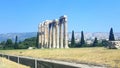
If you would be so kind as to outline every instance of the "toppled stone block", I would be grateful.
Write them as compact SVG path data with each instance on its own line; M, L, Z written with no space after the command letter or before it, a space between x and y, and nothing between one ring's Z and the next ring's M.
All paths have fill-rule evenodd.
M120 41L107 41L106 44L106 48L113 49L120 49Z

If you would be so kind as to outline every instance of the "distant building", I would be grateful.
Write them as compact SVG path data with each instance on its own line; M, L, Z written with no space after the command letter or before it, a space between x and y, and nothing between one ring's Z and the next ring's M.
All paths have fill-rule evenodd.
M87 45L88 44L92 44L94 42L91 40L86 40Z

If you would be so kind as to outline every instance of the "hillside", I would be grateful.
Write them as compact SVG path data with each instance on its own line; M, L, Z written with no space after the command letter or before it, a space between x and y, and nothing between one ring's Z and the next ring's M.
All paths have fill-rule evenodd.
M15 39L16 34L21 42L22 41L27 38L34 37L38 34L35 32L27 32L25 33L12 33L0 34L0 42L3 41L7 40L8 38L13 40L14 42ZM109 33L105 32L93 32L95 33L90 32L86 32L84 33L85 39L88 39L93 40L95 36L96 37L99 39L108 39ZM75 32L75 35L76 39L80 39L81 35L81 33L79 32ZM120 39L120 33L115 33L115 37L116 39ZM70 41L71 38L71 32L68 33L69 39Z
M13 40L14 41L15 40L15 36L18 36L18 38L21 42L22 41L27 38L34 37L38 34L35 32L27 32L25 33L12 33L0 34L0 42L3 41L7 40L8 38Z

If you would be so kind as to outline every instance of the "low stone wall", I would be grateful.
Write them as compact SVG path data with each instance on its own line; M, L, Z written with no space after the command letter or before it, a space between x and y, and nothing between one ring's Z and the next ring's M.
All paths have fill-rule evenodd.
M35 68L35 59L27 58L19 57L19 63L25 65L32 67L30 68ZM37 66L37 68L38 68L38 67Z
M15 62L18 62L18 57L14 56L9 56L9 58L7 58Z
M82 64L76 64L67 62L59 61L50 60L40 59L33 58L29 57L17 56L2 54L0 54L0 57L3 57L10 60L15 62L21 64L28 66L30 66L32 68L105 68L107 67L99 66L90 65Z

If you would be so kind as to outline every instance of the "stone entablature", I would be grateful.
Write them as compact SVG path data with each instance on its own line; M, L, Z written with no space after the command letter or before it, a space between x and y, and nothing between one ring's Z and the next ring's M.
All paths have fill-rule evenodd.
M114 49L120 49L120 41L108 41L107 44L107 48Z
M47 20L39 24L38 28L39 38L39 46L42 48L68 48L68 38L67 34L68 36L67 32L68 34L67 29L67 16L65 15L63 16L61 16L60 19L51 20Z

